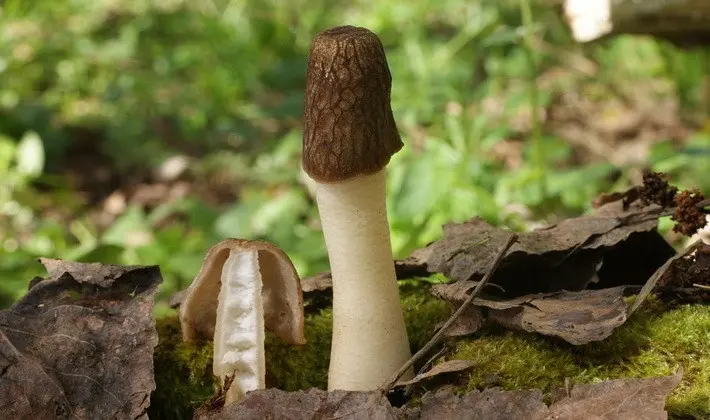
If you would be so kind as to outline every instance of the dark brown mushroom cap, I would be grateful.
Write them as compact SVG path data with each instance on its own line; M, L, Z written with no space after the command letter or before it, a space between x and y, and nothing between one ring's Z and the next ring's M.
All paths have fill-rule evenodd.
M349 26L340 26L322 32L313 39L308 62L304 117L303 152L303 168L310 177L319 182L334 182L341 181L360 175L375 173L385 167L393 154L403 147L390 106L391 78L383 47L377 35L364 28Z

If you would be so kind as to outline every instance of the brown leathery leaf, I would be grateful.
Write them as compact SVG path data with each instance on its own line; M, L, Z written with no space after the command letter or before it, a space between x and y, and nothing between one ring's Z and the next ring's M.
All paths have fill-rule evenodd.
M158 340L152 313L154 295L158 285L162 281L158 267L125 266L79 263L42 259L50 274L48 279L36 281L26 295L9 309L0 312L0 407L4 418L147 418L146 412L155 383L153 375L153 352Z
M483 324L482 318L511 329L537 333L560 338L574 345L579 345L607 338L615 329L627 320L627 306L624 300L624 286L606 289L577 291L577 292L564 291L552 293L526 295L510 299L495 300L491 299L477 298L472 302L472 307L477 308L479 312L463 313L459 322L479 326ZM432 294L449 302L456 308L462 303L477 283L468 281L434 285L431 289ZM479 308L488 308L484 315ZM471 333L479 330L472 328Z
M519 241L509 250L491 282L504 290L504 295L509 297L532 293L554 292L561 290L584 290L591 282L600 281L602 285L611 286L622 284L643 284L654 271L667 259L674 254L672 247L664 241L656 231L657 218L648 220L625 216L629 213L610 211L617 203L611 203L598 210L598 213L569 219L547 227L519 234ZM495 254L505 241L509 233L493 226L478 217L464 222L444 225L444 238L416 251L400 265L426 266L427 273L441 273L453 280L476 280L482 277ZM630 265L635 266L633 271L627 270Z
M243 401L238 404L232 404L215 411L196 413L195 418L203 420L235 419L250 420L275 419L305 420L336 419L346 419L359 420L380 419L384 420L397 418L397 411L382 393L375 391L368 392L350 391L339 391L329 392L318 389L310 389L306 391L287 392L276 389L266 389L249 392Z
M611 380L592 384L578 384L573 386L567 395L548 407L542 400L542 394L539 390L503 391L497 388L491 388L480 391L476 390L460 397L453 394L450 389L443 389L426 394L422 398L419 409L405 409L405 418L413 418L433 420L464 419L479 420L576 420L583 419L606 420L667 420L667 413L664 409L667 396L680 382L682 375L681 370L676 375L639 379L632 378Z
M474 390L463 396L455 395L451 386L445 386L425 394L418 406L394 408L386 397L380 391L339 391L329 392L318 389L310 389L306 391L288 392L275 389L250 391L242 402L214 410L197 412L194 418L207 420L236 419L254 420L285 418L291 420L340 419L354 420L377 419L416 419L439 420L460 419L483 420L572 420L585 419L608 420L658 420L668 418L664 408L667 395L681 382L682 370L674 375L639 379L631 378L611 380L592 384L575 384L550 406L544 403L541 390L524 390L504 391L498 388L489 388L482 391Z
M580 345L602 340L610 336L614 330L627 320L627 306L623 298L623 287L572 292L565 291L548 294L522 296L508 301L500 302L482 300L477 304L491 308L488 313L489 320L506 327L560 338L574 345Z
M490 388L482 391L475 390L461 397L454 395L449 388L425 394L422 398L420 407L415 410L408 410L406 418L415 419L441 420L458 419L495 420L508 420L512 419L523 420L544 419L549 409L542 400L543 396L539 390L503 391L497 388Z
M442 362L434 366L430 369L422 373L418 374L410 380L399 382L394 387L401 387L413 385L420 385L428 382L434 379L438 379L460 373L470 369L474 366L474 362L467 360L457 360L456 359Z
M668 376L639 379L630 378L610 380L592 384L577 384L572 387L569 394L551 405L547 419L568 420L575 420L583 418L605 420L664 420L668 418L665 408L666 398L678 385L682 378L682 370L678 370L676 374Z

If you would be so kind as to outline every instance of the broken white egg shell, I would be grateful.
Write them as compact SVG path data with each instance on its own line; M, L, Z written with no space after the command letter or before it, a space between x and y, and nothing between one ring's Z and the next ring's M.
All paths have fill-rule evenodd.
M180 321L184 340L188 341L203 338L214 340L213 373L223 381L226 377L234 375L234 379L226 394L226 404L239 401L248 391L265 388L264 328L268 329L289 344L300 345L305 344L303 303L300 281L291 261L283 251L268 242L228 239L218 243L209 250L200 271L186 292L184 300L180 308Z

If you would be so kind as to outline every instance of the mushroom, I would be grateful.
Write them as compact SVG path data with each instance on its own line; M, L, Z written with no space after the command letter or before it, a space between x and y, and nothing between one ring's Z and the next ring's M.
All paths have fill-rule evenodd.
M268 329L289 344L305 345L302 293L299 278L289 257L280 249L268 242L233 239L226 239L213 246L208 252L199 273L187 290L179 314L183 337L186 342L201 338L214 339L213 372L224 384L227 377L234 376L233 380L226 393L226 404L241 400L248 391L265 388L264 328Z
M328 383L328 390L372 390L402 366L411 355L396 282L386 208L386 166L390 159L402 146L390 105L391 78L383 47L377 35L365 28L342 26L323 31L313 39L308 60L305 102L302 164L305 171L315 182L316 197L333 279L333 331Z

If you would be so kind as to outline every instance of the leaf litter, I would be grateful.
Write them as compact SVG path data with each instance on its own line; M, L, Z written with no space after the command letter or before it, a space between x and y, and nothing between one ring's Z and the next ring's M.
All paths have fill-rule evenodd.
M0 311L0 410L5 418L19 419L26 418L102 418L133 419L148 418L146 413L155 384L153 372L153 352L158 340L152 313L154 295L162 279L158 268L76 263L59 260L41 259L49 273L49 278L33 280L27 294L9 309Z
M680 383L683 371L678 371L675 375L641 379L619 379L590 384L578 384L556 392L560 397L549 406L544 402L542 392L538 390L504 391L498 388L489 388L482 391L475 390L463 396L457 396L450 386L426 393L417 407L394 407L383 393L378 391L339 391L329 392L317 389L293 392L270 389L249 392L241 403L227 406L217 411L198 414L196 418L205 420L283 418L294 420L325 419L422 419L441 420L456 419L507 420L511 419L528 420L574 420L583 419L616 420L666 420L667 414L664 408L667 395Z
M604 289L574 292L564 291L543 294L527 295L507 300L474 299L472 304L476 306L460 318L459 329L446 335L457 336L474 333L480 329L486 320L511 329L537 333L560 338L574 345L580 345L608 338L615 328L623 324L627 318L627 306L623 298L624 287ZM468 295L468 291L475 286L476 282L459 282L455 283L434 285L431 290L434 295L451 302L460 302Z
M687 234L697 229L708 202L699 192L678 192L657 176L644 176L644 186L598 199L595 212L515 236L478 218L444 225L444 237L415 252L407 259L395 261L398 279L441 273L455 282L432 286L432 294L450 303L458 318L451 317L425 348L430 352L441 335L458 336L474 333L489 321L509 328L555 337L577 345L605 339L624 322L652 291L669 300L707 302L710 273L710 248L698 242L678 255L657 231L658 216L671 215L681 226L677 230ZM145 418L150 394L155 387L151 354L158 341L151 313L153 298L160 276L157 267L129 267L42 260L51 277L32 280L28 294L10 309L0 313L0 407L19 418L31 416ZM541 390L504 391L494 387L458 395L451 384L476 365L466 360L449 360L437 364L408 381L388 384L373 392L326 391L315 389L293 392L269 389L250 392L244 401L224 407L219 404L209 404L196 413L196 418L282 418L301 419L320 418L445 419L449 418L522 419L666 419L665 399L681 380L682 370L671 376L640 379L620 379L572 386L552 392L552 404L545 404ZM328 272L302 280L304 295L320 305L328 305L332 281ZM418 402L398 407L389 400L398 392L414 388L428 390ZM623 297L640 290L630 308ZM409 363L427 353L419 351ZM173 306L180 305L180 295L176 295Z

